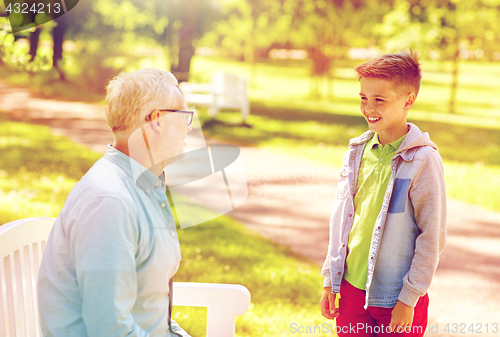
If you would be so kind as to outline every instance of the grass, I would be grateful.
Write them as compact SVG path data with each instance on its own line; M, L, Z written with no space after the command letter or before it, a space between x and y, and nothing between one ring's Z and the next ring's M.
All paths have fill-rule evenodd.
M349 60L338 61L333 72L333 81L330 88L324 83L316 93L311 93L310 61L285 61L269 60L251 65L225 59L194 56L192 62L191 81L208 82L215 70L239 74L249 80L249 93L252 104L249 122L253 128L238 127L239 119L238 114L222 113L218 120L205 120L204 129L210 136L241 145L264 147L328 165L340 166L348 139L365 131L366 126L359 112L357 93L360 86L354 75L353 67L361 62ZM482 205L487 208L500 211L500 197L495 190L500 172L500 102L496 99L497 89L500 85L500 63L464 62L460 65L459 87L457 97L457 110L455 114L447 114L451 77L451 63L422 60L423 80L417 103L410 113L409 121L416 123L421 129L430 133L432 139L438 146L445 163L446 179L449 196L463 201ZM102 102L102 98L85 87L78 90L78 81L63 84L52 80L47 83L47 75L36 75L20 74L1 66L0 74L14 84L35 86L40 94L48 93L57 97L69 97ZM156 57L143 59L139 64L143 67L160 66L168 63Z
M253 127L249 128L239 125L240 117L238 113L225 112L220 114L217 120L209 120L205 117L201 117L204 122L203 130L211 136L222 138L242 145L268 147L274 144L293 144L293 147L300 144L321 147L325 145L334 145L346 148L349 139L367 131L367 126L363 117L346 115L312 112L308 110L293 109L275 109L257 103L252 105L252 112L247 122ZM482 162L488 165L500 165L500 130L462 125L452 125L445 123L430 121L421 121L410 118L408 122L413 122L422 130L429 133L431 138L438 146L443 159L468 163Z
M321 295L322 278L318 266L295 254L288 248L274 243L247 229L241 224L226 216L221 216L209 222L178 231L183 259L175 281L198 282L235 283L244 285L250 290L252 297L251 309L244 315L237 318L237 336L290 336L291 324L306 326L318 326L328 322L320 316L318 302ZM70 141L66 137L52 135L48 127L9 121L0 113L0 177L0 224L21 218L46 216L56 217L72 187L100 156ZM174 307L173 318L194 337L205 335L206 309L202 308ZM317 334L324 337L330 334Z
M349 139L366 131L366 122L359 116L314 113L306 110L273 110L255 103L256 107L252 106L252 112L247 121L252 127L239 126L240 116L238 112L224 112L219 115L217 120L211 120L202 115L203 129L208 136L243 146L255 146L287 154L323 165L340 168ZM492 129L459 125L453 125L437 122L409 120L430 134L432 140L438 145L444 164L448 196L469 203L477 204L489 209L500 211L500 196L497 192L497 188L500 184L500 133ZM281 120L279 114L293 116L293 121Z
M72 187L80 179L99 156L82 146L73 143L64 137L54 136L48 127L34 126L5 120L4 115L0 113L0 224L21 218L45 216L56 217L60 211L63 203Z
M359 86L352 69L361 62L346 60L337 62L333 74L333 82L330 91L325 84L319 91L320 96L311 94L310 62L306 61L268 61L251 65L225 59L194 56L192 62L191 81L208 82L215 70L239 74L249 80L249 93L251 101L251 114L248 120L252 128L238 127L239 114L223 112L216 120L204 120L204 130L210 136L241 145L256 146L275 150L327 165L340 166L349 138L360 134L368 128L360 115L357 94ZM496 99L497 89L500 85L500 63L468 62L461 63L457 101L457 110L455 114L446 113L448 107L451 62L433 62L423 60L423 80L417 103L410 113L409 120L431 134L431 139L437 144L444 161L448 195L466 202L482 205L487 208L500 211L500 195L495 191L500 173L500 102ZM60 83L50 82L45 87L41 74L35 82L35 87L58 96L70 96L73 100L78 93L78 82L72 82L62 90ZM24 85L31 84L29 75L16 74L2 67L0 73L7 72L9 80ZM157 66L167 63L157 58L146 58L140 62L142 67ZM89 96L87 88L79 97L99 101L97 96Z
M273 243L246 229L240 224L228 217L223 216L210 222L179 231L183 259L176 277L177 281L228 283L242 284L250 290L252 302L249 312L237 319L237 336L290 336L290 324L297 323L301 325L320 325L327 321L320 316L318 303L320 296L322 278L318 273L318 267L295 255L287 248ZM174 318L194 336L200 336L203 332L198 323L200 312L182 309L185 313L175 313Z
M194 57L192 63L190 81L208 82L212 74L217 70L235 73L248 79L250 83L249 92L251 101L281 110L299 109L323 113L358 116L359 112L359 84L353 70L354 66L362 61L345 60L337 61L336 66L332 73L333 81L330 91L325 83L319 91L320 97L311 93L310 63L306 62L298 62L270 61L252 66L239 62L216 58ZM467 61L460 64L459 83L457 98L457 110L455 114L448 114L451 77L451 63L422 60L423 78L417 102L411 113L411 118L420 121L432 121L455 125L473 126L494 129L500 129L500 102L496 99L497 91L500 86L500 63L491 63Z
M87 102L104 103L105 92L104 85L100 85L98 89L88 85L84 85L78 80L62 82L58 80L57 74L55 70L33 74L18 71L5 66L0 66L0 78L4 81L8 82L11 86L25 87L29 87L33 93L38 97L64 100L79 101L83 100Z
M367 126L359 115L357 94L358 86L351 69L355 62L340 62L334 74L333 97L322 98L311 95L307 64L302 62L285 65L272 62L251 67L241 63L218 59L194 58L193 63L192 81L208 81L214 69L238 73L250 79L251 114L248 121L252 128L239 126L240 117L238 113L224 112L215 120L202 116L205 131L208 135L240 145L255 146L286 153L301 158L336 167L340 166L348 139L365 131ZM190 281L236 283L244 284L252 292L252 305L249 313L237 318L237 335L242 336L289 336L294 322L305 327L326 323L318 312L321 277L318 273L318 267L295 255L288 249L265 240L228 217L223 216L205 224L178 231L184 258L175 281ZM497 101L495 89L500 86L500 64L467 63L462 65L457 113L453 115L446 113L450 76L448 63L424 62L424 80L417 104L411 113L410 120L429 133L439 148L445 164L445 175L448 196L500 211L500 197L496 190L500 183L500 105ZM61 137L53 136L48 128L0 120L0 223L31 216L57 216L71 188L99 156ZM206 309L181 307L174 310L174 318L194 336L203 336ZM67 96L59 84L49 83L50 95ZM26 85L28 80L17 84Z
M208 81L214 69L240 74L250 80L251 114L247 121L252 128L239 126L240 118L238 113L222 112L215 121L204 118L204 131L210 136L241 145L261 147L285 153L321 164L340 167L349 139L367 130L366 121L360 116L358 95L359 85L351 69L359 62L345 61L338 63L333 82L333 97L327 97L327 89L323 88L324 99L310 95L310 82L306 65L298 63L286 64L266 63L251 67L245 64L212 58L194 58L191 77L197 81ZM423 62L423 80L417 103L410 113L409 121L415 123L420 129L429 133L433 142L437 144L444 162L448 196L469 203L477 204L500 212L500 196L496 191L500 178L500 104L496 98L500 80L500 63L469 62L461 64L456 114L447 114L451 64L447 62Z

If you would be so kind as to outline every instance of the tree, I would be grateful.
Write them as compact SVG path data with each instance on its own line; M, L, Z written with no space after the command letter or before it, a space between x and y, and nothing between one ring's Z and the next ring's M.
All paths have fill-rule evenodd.
M392 11L385 16L382 23L377 29L383 43L386 47L386 51L397 51L410 48L417 49L426 54L430 52L437 53L441 59L452 61L452 78L450 90L450 97L448 111L452 113L456 112L456 97L458 85L459 63L461 58L466 58L471 55L480 57L484 55L483 47L487 47L491 55L498 49L498 45L494 43L496 34L498 34L498 19L500 7L500 0L416 0L408 1L398 0Z
M30 62L33 62L37 54L38 48L39 39L40 33L40 29L36 27L35 31L30 34L29 38L30 44L30 48L29 53L31 57Z
M435 15L440 19L435 26L440 33L438 41L445 58L451 58L453 63L452 76L449 105L449 113L456 113L456 98L458 85L459 65L460 58L466 58L471 51L474 55L478 51L484 53L481 48L486 32L494 28L497 23L500 7L500 1L478 0L452 0L442 2L439 7L430 6L429 11Z
M215 0L89 0L79 2L78 6L66 14L57 18L52 32L54 44L52 66L58 73L60 79L64 80L63 43L66 39L72 40L80 53L74 57L79 65L79 76L83 83L100 88L104 86L112 75L123 69L123 67L104 64L113 57L127 57L132 60L136 54L135 47L162 46L169 56L170 69L178 76L180 81L187 80L191 58L194 54L194 44L210 26L216 15ZM33 62L37 54L40 28L31 33L27 31L23 32L31 41L29 55ZM66 0L66 6L74 7L78 0ZM31 69L36 69L36 65L30 65Z
M352 47L363 47L367 45L374 34L371 30L374 24L381 19L389 7L390 1L358 0L311 0L297 0L290 40L293 45L307 50L310 58L313 62L312 76L313 80L312 90L315 95L319 95L320 80L326 76L329 87L329 96L333 96L332 87L332 69L335 65L335 61L346 56L348 50Z
M209 45L221 46L224 51L230 50L233 55L243 55L244 60L252 64L255 48L265 49L271 46L282 46L288 48L299 48L307 50L309 58L312 62L312 94L319 95L320 80L326 76L330 85L330 94L332 80L331 71L336 59L344 57L349 47L361 41L365 44L371 34L363 35L362 32L366 32L366 27L382 18L384 10L388 10L387 1L363 0L283 0L277 1L251 0L222 0L221 5L221 11L224 17L215 26L213 32L207 33L203 42Z
M255 55L256 48L268 48L274 43L286 43L292 19L293 1L289 0L277 1L255 0L223 0L219 1L221 16L213 26L213 30L207 33L202 42L214 46L218 46L228 54L242 58L245 62L253 63Z
M59 75L60 80L65 81L64 73L60 67L59 62L63 57L63 48L64 36L66 32L67 28L67 20L66 16L62 16L54 20L58 23L53 29L52 33L53 37L53 66L57 71Z
M115 45L125 41L132 41L143 42L148 40L153 44L157 44L164 47L169 58L170 70L176 74L180 81L184 81L188 79L191 58L194 54L194 44L210 27L217 14L215 0L146 0L95 0L93 5L87 11L86 22L82 22L82 29L79 29L78 33L88 39L102 40L104 36Z
M157 13L161 13L158 19L166 19L167 23L164 28L155 30L159 33L160 29L163 33L157 34L156 39L160 44L166 44L169 48L169 58L171 70L180 82L188 81L191 59L195 52L195 42L202 37L204 33L210 30L212 22L217 18L217 9L215 3L210 0L173 0L166 2L156 0L156 5Z
M290 42L296 47L306 49L313 64L311 75L312 75L311 94L315 96L320 96L320 79L326 75L327 81L330 85L329 95L334 95L331 91L331 69L334 59L342 54L341 45L343 44L341 30L345 24L341 3L333 1L319 0L301 1L296 2L296 7L293 19L293 26L298 28L293 30L290 36Z

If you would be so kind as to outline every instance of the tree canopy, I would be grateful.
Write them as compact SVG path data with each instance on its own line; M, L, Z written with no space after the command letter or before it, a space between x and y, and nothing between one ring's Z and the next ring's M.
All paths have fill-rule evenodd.
M167 56L168 67L182 80L187 80L192 56L198 46L210 47L220 54L253 63L256 55L264 55L272 48L304 49L312 63L311 75L316 76L329 76L336 60L348 57L351 48L376 48L383 52L417 49L422 57L443 60L453 60L456 65L454 76L456 85L459 59L472 59L500 60L500 26L499 22L500 0L265 0L81 0L75 8L55 22L50 22L34 30L23 31L13 36L4 17L0 34L0 57L2 61L29 71L39 71L58 66L60 58L61 69L67 71L68 60L63 57L63 41L71 41L74 62L79 63L79 69L72 69L90 83L102 85L110 74L122 69L146 56L161 52ZM44 40L53 35L53 53L36 56L39 39ZM16 47L15 41L24 37L31 39L30 48ZM53 62L46 61L49 56Z

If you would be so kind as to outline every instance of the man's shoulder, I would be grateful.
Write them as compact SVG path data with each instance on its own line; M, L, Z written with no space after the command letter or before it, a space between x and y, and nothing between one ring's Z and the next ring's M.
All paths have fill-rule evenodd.
M101 199L116 199L129 206L134 204L132 195L129 187L131 178L115 164L103 157L97 161L73 188L69 195L66 203L73 204L73 205L86 203L92 200Z
M100 158L73 188L67 198L54 226L56 229L54 233L68 241L72 237L72 233L84 233L88 231L94 231L96 227L91 225L98 225L102 228L107 228L118 222L127 223L127 226L121 226L125 232L135 233L136 229L136 221L138 214L138 207L137 198L134 196L125 172L120 173L113 163L105 158Z

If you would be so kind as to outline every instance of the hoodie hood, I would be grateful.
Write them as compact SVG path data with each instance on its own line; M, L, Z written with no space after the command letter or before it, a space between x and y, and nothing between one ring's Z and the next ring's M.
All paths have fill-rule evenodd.
M403 141L400 147L396 152L398 154L402 152L407 151L411 149L425 146L429 146L438 151L437 145L431 141L428 132L423 132L415 125L409 122L410 129L407 135Z
M411 123L407 123L409 130L399 149L396 152L397 155L401 155L404 160L411 160L415 151L420 147L429 146L438 151L438 147L431 141L428 132L423 132L415 125ZM360 136L352 139L349 142L349 147L353 147L361 145L366 143L373 138L375 133L371 131L367 131Z

